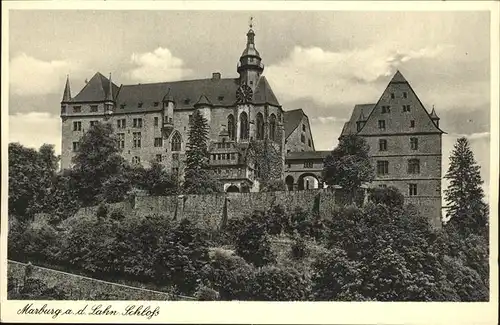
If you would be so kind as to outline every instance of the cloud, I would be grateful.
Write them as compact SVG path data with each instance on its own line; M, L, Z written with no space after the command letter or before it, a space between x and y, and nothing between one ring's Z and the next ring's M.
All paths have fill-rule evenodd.
M55 93L62 93L66 76L69 72L72 65L67 61L61 60L45 61L29 56L25 53L21 53L10 60L10 72L9 70L11 93L18 95L41 95ZM78 67L73 64L73 70Z
M311 123L315 123L318 122L322 124L324 124L332 122L340 122L344 123L348 121L348 119L335 117L333 116L319 116L311 119Z
M45 143L55 145L55 150L56 154L61 154L61 121L59 116L43 113L33 112L24 114L20 113L9 116L9 142L18 142L25 146L38 149L42 145Z
M445 45L415 49L403 49L394 44L385 44L377 46L372 46L361 49L337 52L327 51L319 47L304 48L297 45L282 62L268 66L265 73L273 83L274 90L283 98L294 100L302 98L312 98L316 102L323 105L346 104L351 104L377 101L381 94L384 86L380 87L380 82L393 75L402 64L412 60L425 59L432 59L445 56L449 54L451 46Z
M137 82L149 82L172 81L179 80L184 78L192 73L192 70L185 68L183 60L174 56L169 49L160 47L152 52L137 54L132 54L131 59L132 64L136 66L127 73L128 78Z

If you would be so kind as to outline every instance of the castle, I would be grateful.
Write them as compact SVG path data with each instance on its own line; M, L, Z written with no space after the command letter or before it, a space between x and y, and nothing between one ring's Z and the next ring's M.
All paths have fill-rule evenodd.
M247 34L247 43L237 63L238 78L222 78L220 73L213 73L211 78L204 79L117 86L98 71L75 97L71 96L69 76L66 83L61 103L62 139L61 168L70 168L72 158L79 147L79 139L94 123L103 122L113 125L124 158L133 164L147 165L154 160L162 164L172 173L182 179L187 140L193 112L198 109L209 123L209 139L210 166L213 173L222 183L226 192L258 191L260 178L283 178L289 190L296 190L325 187L321 177L323 160L330 151L316 151L308 118L302 109L284 111L263 73L265 67L255 45L255 33L251 26ZM341 135L356 134L365 138L368 142L376 174L373 186L395 186L405 195L406 199L432 215L432 219L441 220L441 139L443 132L439 127L439 120L434 109L429 114L402 74L398 70L376 104L356 105L350 119L344 126ZM259 158L263 150L275 158L275 166L265 169Z

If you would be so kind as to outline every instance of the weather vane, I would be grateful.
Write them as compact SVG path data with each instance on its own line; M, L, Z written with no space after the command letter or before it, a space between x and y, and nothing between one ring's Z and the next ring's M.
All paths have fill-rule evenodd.
M254 25L253 20L253 16L251 16L249 20L249 27L252 28L253 28Z

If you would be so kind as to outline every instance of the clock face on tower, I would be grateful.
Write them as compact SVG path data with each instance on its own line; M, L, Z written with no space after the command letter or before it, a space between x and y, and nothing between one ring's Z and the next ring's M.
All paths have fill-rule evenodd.
M236 95L237 101L239 103L243 103L251 101L253 95L253 91L252 90L248 85L244 84L238 88Z

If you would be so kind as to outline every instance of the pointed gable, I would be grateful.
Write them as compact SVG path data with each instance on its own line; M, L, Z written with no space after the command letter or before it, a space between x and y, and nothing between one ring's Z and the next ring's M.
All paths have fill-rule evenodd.
M109 88L112 87L111 94L117 94L119 87L117 86L99 72L97 72L87 83L84 87L72 100L72 102L89 102L104 101L109 93L110 93Z
M275 106L280 106L280 105L265 76L261 76L259 79L253 98L253 102L256 104L269 104Z
M377 103L369 115L363 128L359 131L358 135L396 134L429 133L444 133L434 123L420 100L410 85L399 70L398 70L391 80Z
M358 132L357 127L357 121L361 120L365 120L371 113L376 104L356 104L354 108L351 116L349 120L345 123L342 131L341 136L352 134L356 134Z
M293 131L297 128L302 120L304 113L302 109L297 109L295 110L289 111L285 111L284 114L284 119L285 139L286 139L291 135Z

